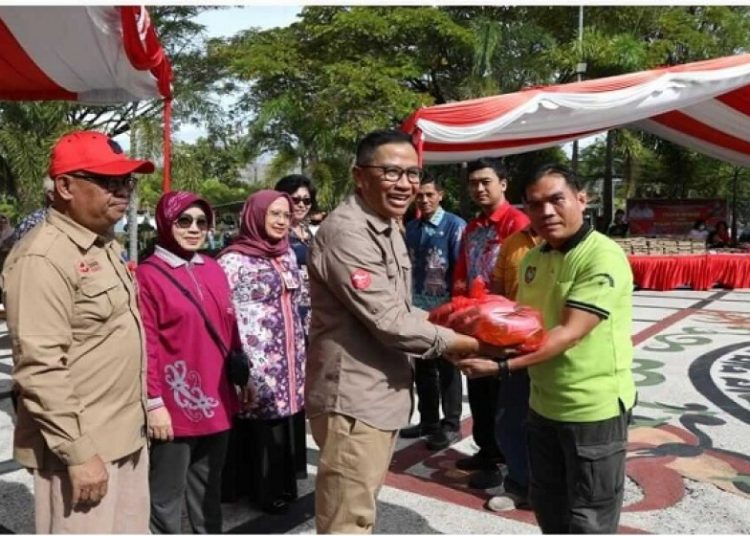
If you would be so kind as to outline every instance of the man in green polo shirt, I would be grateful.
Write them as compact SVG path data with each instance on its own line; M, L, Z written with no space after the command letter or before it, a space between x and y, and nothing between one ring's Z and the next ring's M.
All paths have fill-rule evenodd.
M459 366L470 378L494 374L502 379L523 368L528 368L531 384L530 408L527 427L530 471L530 501L543 533L616 533L623 500L627 427L636 396L631 370L633 348L631 341L632 275L627 259L618 245L583 221L586 198L572 172L560 166L545 165L523 185L525 207L533 226L545 242L528 252L521 265L517 301L541 310L549 337L545 345L536 352L499 361L475 358L458 361Z

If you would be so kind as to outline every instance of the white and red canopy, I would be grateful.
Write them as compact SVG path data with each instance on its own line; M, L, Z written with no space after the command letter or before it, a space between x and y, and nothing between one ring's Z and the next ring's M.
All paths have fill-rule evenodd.
M402 129L415 135L421 146L424 163L446 163L466 161L485 156L500 156L536 150L564 143L611 129L625 126L636 127L697 151L739 165L750 166L750 54L746 54L576 83L523 90L515 93L421 108L403 122Z
M165 102L165 152L164 187L169 188L170 108L172 71L168 59L158 39L146 8L134 6L121 7L113 6L0 6L0 100L69 100L89 104L110 104L163 98Z
M109 104L158 98L169 98L171 94L171 72L164 52L157 39L146 10L140 7L90 6L77 7L71 6L39 7L17 6L0 6L0 100L74 100L92 104Z

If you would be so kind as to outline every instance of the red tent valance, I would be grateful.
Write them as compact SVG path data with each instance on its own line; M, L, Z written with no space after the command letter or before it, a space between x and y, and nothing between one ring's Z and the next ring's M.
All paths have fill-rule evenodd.
M416 136L422 145L424 163L443 163L467 161L484 156L498 156L526 152L560 144L618 127L629 126L636 127L697 151L739 165L750 166L750 55L746 54L570 84L533 88L514 93L422 108L411 115L402 125L402 129Z

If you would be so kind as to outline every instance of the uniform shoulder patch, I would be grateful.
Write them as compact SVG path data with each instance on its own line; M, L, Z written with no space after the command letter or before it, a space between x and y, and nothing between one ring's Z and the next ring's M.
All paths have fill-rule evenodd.
M358 290L365 290L371 286L372 281L370 273L363 269L356 269L351 275L351 282L353 287Z

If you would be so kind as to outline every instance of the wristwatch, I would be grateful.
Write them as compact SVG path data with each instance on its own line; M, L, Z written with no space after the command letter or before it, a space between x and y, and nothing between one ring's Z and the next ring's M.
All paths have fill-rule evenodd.
M497 378L501 380L506 380L511 374L508 363L508 359L503 359L498 361L498 365L499 369L497 374Z

